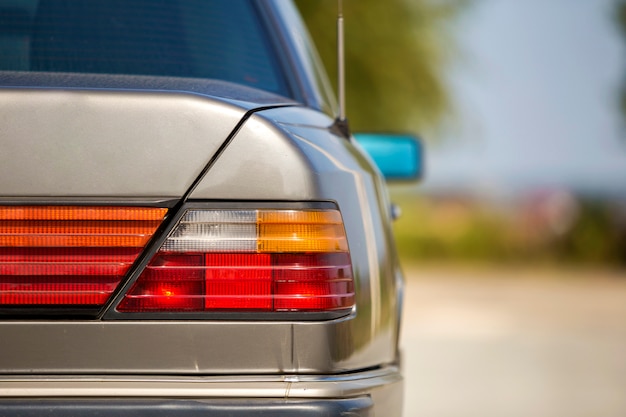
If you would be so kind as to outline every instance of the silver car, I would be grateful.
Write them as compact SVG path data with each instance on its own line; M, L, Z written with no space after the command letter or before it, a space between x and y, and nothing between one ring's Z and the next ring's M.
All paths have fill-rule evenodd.
M0 0L0 416L400 416L403 384L398 349L403 284L394 249L390 209L383 177L341 120L337 121L332 97L296 9L288 0L171 0ZM389 176L403 176L419 164L410 141L389 141L379 134L361 138ZM387 153L399 152L413 162L399 163Z

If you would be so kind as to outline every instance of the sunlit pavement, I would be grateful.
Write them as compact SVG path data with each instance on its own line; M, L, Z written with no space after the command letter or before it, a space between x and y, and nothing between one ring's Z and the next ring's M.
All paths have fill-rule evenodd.
M501 267L464 268L460 267L411 267L405 268L407 284L402 339L406 380L405 416L521 417L626 416L626 273L595 270L533 270Z

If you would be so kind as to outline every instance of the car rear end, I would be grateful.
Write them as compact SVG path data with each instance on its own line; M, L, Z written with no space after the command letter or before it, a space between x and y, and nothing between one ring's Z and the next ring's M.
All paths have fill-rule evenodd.
M0 414L10 416L164 416L400 415L402 379L398 366L397 346L402 285L392 245L384 186L375 168L351 141L332 132L332 118L280 90L289 78L259 90L247 73L232 81L167 75L72 73L57 70L58 62L34 72L17 68L0 74L0 142L0 334ZM271 25L294 11L270 2L236 2L277 38L288 23ZM43 1L35 8L2 7L51 31L49 21L38 15L45 9ZM177 13L193 16L189 1ZM22 26L6 36L24 37ZM41 44L31 39L31 58Z

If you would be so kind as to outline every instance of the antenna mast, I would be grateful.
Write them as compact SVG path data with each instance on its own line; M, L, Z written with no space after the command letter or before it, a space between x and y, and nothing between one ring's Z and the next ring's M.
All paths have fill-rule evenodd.
M345 97L345 62L344 39L344 28L343 13L342 0L338 0L337 38L337 45L338 85L339 113L338 118L340 122L344 122L346 120Z
M351 136L348 122L346 116L345 80L345 63L344 40L344 29L342 0L338 0L337 36L337 61L338 89L339 113L334 123L334 127L341 135L347 139Z

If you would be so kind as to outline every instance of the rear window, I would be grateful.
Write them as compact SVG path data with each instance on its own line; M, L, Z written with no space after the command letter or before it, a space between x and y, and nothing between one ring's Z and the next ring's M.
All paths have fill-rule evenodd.
M179 77L220 79L258 88L286 96L290 95L269 35L252 0L0 0L0 70L20 71L87 73L170 76Z

